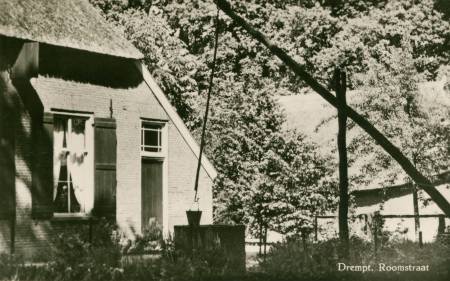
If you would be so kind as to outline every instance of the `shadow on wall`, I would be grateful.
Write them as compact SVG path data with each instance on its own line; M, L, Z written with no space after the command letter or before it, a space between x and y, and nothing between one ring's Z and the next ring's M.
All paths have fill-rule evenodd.
M21 72L22 67L28 67L26 58L31 54L24 51L30 46L25 42L15 39L1 37L0 42L0 221L0 239L8 241L0 241L0 252L15 252L18 244L29 245L34 243L38 244L42 242L33 227L37 225L32 223L32 214L38 217L42 210L43 205L51 206L43 198L48 201L52 198L45 195L52 191L52 169L41 161L42 152L48 153L52 151L51 140L52 136L44 131L43 122L43 106L37 94L29 82L29 75L22 75L29 72ZM30 202L20 201L15 198L32 198L30 211ZM40 227L39 232L44 233L49 231ZM22 189L16 189L16 183L19 183ZM29 194L16 194L20 192ZM8 248L4 249L7 244Z
M87 52L74 49L57 47L44 44L40 44L39 59L39 74L46 76L61 78L65 80L74 81L82 83L88 83L107 87L127 89L137 87L142 81L142 76L132 61L128 59Z

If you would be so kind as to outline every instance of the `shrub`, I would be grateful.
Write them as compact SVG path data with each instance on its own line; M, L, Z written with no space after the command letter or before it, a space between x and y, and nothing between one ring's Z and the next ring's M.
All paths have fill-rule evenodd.
M417 243L384 240L376 254L372 243L353 237L351 241L351 255L347 264L356 265L375 264L379 262L392 265L401 264L429 264L432 271L423 274L416 272L398 274L394 272L346 273L337 271L337 263L342 261L339 258L339 243L337 239L307 244L306 252L301 241L293 239L274 245L269 251L266 258L260 262L258 272L236 273L220 248L212 247L191 252L182 252L175 249L171 238L161 242L160 255L149 258L131 259L122 260L118 235L115 226L105 221L100 221L95 227L94 239L89 244L87 231L80 226L66 227L55 240L50 263L42 266L25 266L20 258L7 255L0 256L0 280L23 281L27 280L34 281L54 280L59 281L83 280L148 281L261 281L344 280L378 280L382 281L395 280L448 280L450 265L450 245L446 239L439 239L435 243L425 244L421 249ZM143 241L154 241L153 238L160 237L148 235Z
M149 254L160 253L162 249L164 242L162 232L162 228L155 219L150 219L149 225L144 228L142 235L136 235L135 241L129 241L128 246L127 244L123 250L123 254Z
M54 280L66 281L73 280L116 280L120 278L122 274L120 267L121 251L120 253L119 237L116 230L116 226L103 218L95 224L95 233L90 242L85 226L73 225L75 226L66 226L61 233L57 235L52 248L52 261L49 265L49 269L54 275Z
M337 264L344 261L339 258L339 240L335 239L316 243L309 243L307 252L304 251L304 246L298 240L290 240L274 245L270 250L266 258L260 264L262 272L268 276L277 276L281 279L286 280L397 280L447 280L450 275L450 246L439 240L433 243L425 244L420 248L418 244L410 241L384 241L375 254L373 243L352 237L351 242L351 255L346 264L353 265L371 265L378 269L378 263L384 263L388 265L429 265L430 271L425 273L419 272L371 272L363 274L359 272L338 272Z
M18 267L18 266L21 262L16 257L6 254L0 254L0 280L7 279L11 277L12 276L17 275Z

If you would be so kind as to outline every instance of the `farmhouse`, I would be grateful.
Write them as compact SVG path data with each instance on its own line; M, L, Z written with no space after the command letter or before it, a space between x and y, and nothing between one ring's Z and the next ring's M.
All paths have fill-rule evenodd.
M18 1L0 0L0 252L14 252L28 257L46 248L58 231L60 223L89 221L92 217L108 217L114 219L125 234L131 236L141 233L151 219L158 221L165 235L173 231L173 226L187 224L185 211L191 207L194 195L193 191L199 147L166 97L141 61L144 56L113 27L109 25L87 1L56 0L40 1L36 0ZM217 172L207 159L203 157L199 183L199 205L203 212L201 220L202 225L212 223L212 182Z
M417 236L415 232L413 187L411 183L405 182L405 174L400 170L380 170L376 177L370 179L367 183L356 186L350 186L350 191L354 202L353 216L362 218L350 223L353 234L371 237L367 227L367 218L377 212L386 217L384 229L399 235L401 239L416 240ZM337 111L317 94L310 92L301 95L279 97L279 102L287 115L286 129L295 129L305 134L318 144L322 152L333 155L336 160L336 172L337 168L337 143L336 139L338 127L336 115ZM420 229L423 235L423 241L433 241L438 232L450 224L450 218L445 218L444 213L434 202L430 201L427 194L423 193L418 203L418 209L420 217ZM423 83L419 85L419 94L420 104L425 107L425 111L435 114L439 112L449 112L450 104L447 78L445 77L438 81ZM438 174L434 175L433 180L441 194L450 202L450 171L445 170ZM330 214L318 220L318 225L325 229L323 236L337 236L338 230L336 214ZM354 164L349 167L349 176L361 175L359 168L366 161L370 161L370 158L358 157ZM357 92L351 90L347 95L350 104L358 102ZM357 134L362 132L357 129L348 130L348 138L352 139ZM332 120L327 123L323 120Z

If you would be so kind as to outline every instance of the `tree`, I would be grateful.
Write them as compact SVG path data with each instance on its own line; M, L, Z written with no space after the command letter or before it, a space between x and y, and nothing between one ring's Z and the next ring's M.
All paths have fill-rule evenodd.
M275 230L288 236L298 236L312 229L313 220L315 215L323 214L336 208L336 182L333 176L333 170L328 158L322 156L319 152L317 145L308 140L307 137L295 131L283 131L277 134L273 134L268 147L265 148L265 152L258 168L257 174L246 199L244 205L244 209L247 213L250 229L257 233L264 235L267 229Z
M313 220L315 216L335 210L337 203L337 185L336 180L333 174L334 169L329 158L321 154L317 145L309 140L306 136L294 131L289 131L284 133L284 137L279 139L280 146L277 148L281 150L280 155L281 159L267 166L267 171L279 174L274 179L277 185L273 193L274 200L266 207L277 215L274 218L273 229L288 236L297 236L304 232L312 229Z
M263 159L267 147L271 146L271 136L278 133L284 120L278 105L272 97L270 88L255 89L256 85L251 87L252 81L240 82L232 80L226 81L218 79L214 96L212 98L210 125L208 131L209 140L206 150L211 157L219 173L215 183L214 190L217 209L215 214L218 221L241 223L247 222L243 208L243 202L250 187L259 174L259 166Z
M362 13L357 16L348 17L343 20L342 28L331 40L328 46L324 46L311 61L316 67L315 71L322 81L328 81L336 65L345 66L349 74L349 86L352 90L360 86L354 78L354 74L368 72L368 59L373 59L380 63L388 63L389 53L390 48L399 48L403 39L407 37L411 42L412 53L416 70L428 79L435 78L440 64L447 63L449 58L446 44L450 37L449 22L443 19L443 14L436 11L433 1L429 0L417 2L411 1L401 1L389 1L384 5L374 7L366 13Z
M435 189L431 181L415 168L409 159L384 135L365 118L349 106L346 107L347 115L367 133L379 145L398 163L409 176L427 192L434 201L446 214L450 214L450 204L440 192ZM244 19L233 11L229 3L225 0L217 0L216 2L220 8L230 16L237 24L241 26L259 42L263 44L275 55L279 58L293 71L310 86L313 90L324 98L328 102L332 105L337 108L339 104L336 98L322 85L316 80L297 62L284 51L276 45L271 42L266 36L256 29Z
M355 106L397 145L411 160L414 166L427 176L438 174L448 168L450 161L448 146L448 126L441 117L449 115L449 108L442 105L435 105L431 107L421 102L423 93L419 93L419 82L423 80L423 76L418 74L414 65L414 60L409 42L404 40L401 48L391 48L386 64L381 64L369 59L369 72L358 77L363 85L361 89L364 94ZM366 184L376 177L386 179L385 185L398 180L409 180L396 163L369 140L365 134L359 134L356 138L351 141L350 148L354 155L366 155L368 160L361 167L361 176L356 180L360 183ZM386 171L390 171L388 175L382 175Z

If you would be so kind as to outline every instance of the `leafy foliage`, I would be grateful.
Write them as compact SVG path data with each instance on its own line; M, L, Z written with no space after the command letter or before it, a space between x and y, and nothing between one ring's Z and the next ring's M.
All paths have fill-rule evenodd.
M305 251L304 245L296 239L277 244L271 249L262 265L264 272L270 276L276 276L282 280L316 280L432 280L447 280L450 259L448 255L449 245L441 241L431 244L425 244L421 249L417 243L407 242L391 241L384 243L375 256L372 243L351 237L351 256L346 264L359 265L371 265L373 272L337 272L338 263L343 262L339 257L339 243L337 239L319 242L314 244L308 243ZM378 270L380 262L386 265L429 265L430 272L384 272Z
M52 251L52 261L49 265L49 270L52 274L54 280L117 280L121 274L120 264L121 252L119 242L119 235L115 230L116 226L105 220L103 220L94 226L95 230L92 241L89 241L87 227L78 225L72 226L64 226L62 230L55 239Z
M252 183L249 198L245 200L246 204L244 208L248 213L253 230L257 230L261 224L266 228L273 229L289 236L297 236L311 226L313 216L336 208L336 184L332 174L332 170L328 163L328 159L321 156L318 152L316 145L306 140L305 136L293 131L276 136L272 147L266 149L260 167L258 178Z
M153 218L151 218L148 225L146 225L141 234L137 234L134 240L128 239L121 251L125 254L151 254L158 253L164 248L165 244L162 233L162 226Z
M442 117L448 115L450 111L445 105L427 106L423 101L424 97L419 90L419 81L423 80L423 75L419 74L414 66L414 60L409 41L405 39L399 48L391 47L390 56L385 57L386 64L379 63L373 60L368 60L369 70L366 74L360 76L363 86L359 89L363 94L355 106L390 139L394 142L419 170L430 177L444 171L449 167L448 134L448 126ZM366 160L361 167L361 178L362 182L378 177L389 181L402 180L408 180L397 164L387 155L364 133L360 133L351 141L349 150L355 155L366 157ZM389 175L382 175L389 170Z
M433 1L421 1L415 5L410 1L391 1L379 8L371 9L367 14L363 13L358 17L345 19L342 30L332 38L329 45L324 48L312 59L317 67L318 73L322 73L321 80L326 81L336 66L346 67L350 76L350 86L355 88L360 85L354 80L353 75L365 72L369 70L368 62L374 59L377 63L389 65L389 58L396 55L395 48L400 48L403 40L410 40L412 58L417 71L429 79L436 77L439 64L448 62L448 56L445 45L450 35L448 22L442 19L442 14L434 9Z
M51 263L41 266L29 265L25 266L19 259L6 255L0 256L0 279L5 280L18 281L27 280L31 281L68 280L114 280L119 281L126 280L137 281L141 280L170 281L210 280L257 281L278 280L276 281L322 280L448 280L449 273L449 241L443 239L433 243L426 244L421 248L417 243L392 241L386 241L375 255L371 244L353 237L351 243L353 251L348 264L361 265L371 265L375 272L338 272L337 265L340 261L338 257L338 250L339 244L337 240L332 240L321 242L304 244L297 240L293 239L274 245L260 265L259 269L250 270L245 274L233 272L233 268L227 268L227 262L220 250L212 249L198 252L192 257L183 254L169 249L164 249L160 257L151 259L138 258L134 259L126 258L116 267L111 267L110 263L105 263L105 258L98 255L91 262L80 257L76 261L84 261L76 264L71 260L64 258L60 260L55 256ZM431 270L427 272L377 272L379 262L388 265L428 265ZM79 240L72 230L72 237L66 236L71 242Z

